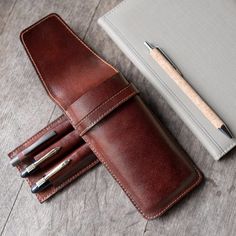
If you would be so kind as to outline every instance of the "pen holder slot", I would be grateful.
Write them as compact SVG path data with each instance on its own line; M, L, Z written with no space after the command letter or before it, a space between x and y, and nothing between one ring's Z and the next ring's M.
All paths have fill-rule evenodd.
M58 152L59 156L55 155L54 160L48 164L45 161L45 164L42 163L39 169L32 174L25 178L28 183L30 188L47 173L60 163L65 160L68 156L72 155L73 163L73 167L68 172L68 169L64 169L66 172L62 179L58 171L59 176L57 180L56 175L52 179L53 185L46 189L41 192L37 193L36 196L41 203L48 199L61 189L100 162L98 160L93 154L83 156L83 150L78 150L84 145L84 141L75 134L72 126L68 120L66 116L62 115L30 138L22 144L9 153L8 155L11 160L15 158L18 154L22 152L36 142L47 133L52 131L56 131L57 135L50 140L48 140L45 144L41 145L27 156L28 157L21 161L15 166L21 174L23 170L39 159L55 147L60 146L65 147ZM77 163L74 159L82 159ZM80 156L76 156L78 151L79 155Z
M68 165L61 170L59 171L50 178L50 181L53 187L58 187L71 178L72 178L79 173L85 168L91 164L92 163L94 164L98 162L97 158L96 157L91 150L87 144L83 144L77 148L72 152L70 154L66 155L58 162L46 170L48 171L44 174L46 174L53 170L60 163L64 162L65 160L69 160L69 161Z
M78 131L74 130L73 131L69 133L65 136L63 137L52 145L48 147L36 156L34 157L35 161L43 160L41 159L45 157L47 157L45 159L39 166L44 169L51 165L51 163L55 163L60 161L63 157L69 154L84 143L83 139L80 137Z
M68 120L64 115L62 115L30 138L21 145L8 154L8 156L12 159L11 162L14 166L17 165L21 166L23 162L27 165L29 165L33 161L34 156L35 156L41 152L46 148L56 142L68 133L74 130L72 126Z

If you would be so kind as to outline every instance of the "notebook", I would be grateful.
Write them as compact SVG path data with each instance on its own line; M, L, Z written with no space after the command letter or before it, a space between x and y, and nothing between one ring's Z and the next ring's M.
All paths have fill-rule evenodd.
M178 87L175 83L161 68L151 57L147 49L144 45L144 41L148 41L153 44L161 47L165 52L175 63L181 71L186 79L197 92L228 126L235 137L236 137L236 124L235 120L236 116L236 0L230 0L226 1L218 0L178 0L125 0L117 6L99 19L99 23L120 48L152 84L162 95L181 118L206 148L216 161L218 160L233 148L236 144L236 139L229 139L213 126L183 92Z

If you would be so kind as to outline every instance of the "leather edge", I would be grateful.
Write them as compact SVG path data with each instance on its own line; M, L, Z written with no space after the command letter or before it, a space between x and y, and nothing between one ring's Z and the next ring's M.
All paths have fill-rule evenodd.
M51 192L47 195L42 197L40 193L35 194L39 202L42 203L51 197L55 194L60 190L67 186L70 183L78 177L85 173L100 162L98 159L92 162L88 165L83 168L75 174L69 178L64 181L63 183L58 186L53 188ZM8 153L8 156L10 159L19 152L23 149L24 149L27 144L35 140L36 139L46 131L52 127L54 125L61 122L61 121L64 122L66 117L67 116L62 115L59 117L51 123L42 129L34 135L12 151ZM26 178L26 180L30 187L34 183L29 179L31 178ZM16 166L16 167L20 173L21 170L19 166Z
M25 43L24 38L24 34L28 32L28 31L32 29L39 24L44 21L51 17L53 17L57 18L60 22L76 39L78 41L84 45L93 55L99 59L108 66L118 73L118 71L111 65L95 53L88 45L83 42L83 40L78 37L78 36L62 18L56 13L52 13L48 15L47 15L41 19L25 29L20 33L20 39L23 46L38 76L49 97L64 111L66 111L64 109L54 96L53 94L45 83L43 77L38 69L36 64L35 63L33 58L32 58L27 46Z
M161 209L158 209L155 213L151 214L146 214L136 202L128 191L122 184L119 180L114 174L107 164L106 161L104 161L103 157L90 142L87 138L88 137L83 136L82 138L83 138L95 154L99 158L102 163L106 168L112 176L120 186L126 194L137 210L142 214L145 219L150 220L151 220L162 215L170 208L176 203L180 200L198 185L200 184L203 178L203 176L199 170L194 166L192 162L190 162L190 164L192 168L195 173L196 179L194 182L192 182L190 186L186 186L186 189L182 191L181 192L178 196L166 206Z
M100 161L98 159L96 160L87 166L82 169L78 172L66 180L61 184L59 186L55 187L53 191L49 194L43 197L40 196L40 194L36 194L36 196L40 203L42 203L50 198L59 191L61 190L77 178L81 176L81 175L85 173L93 167L97 165ZM28 183L28 178L27 181Z
M40 136L46 131L52 128L55 124L59 124L60 122L62 123L66 120L64 115L59 116L56 120L55 120L39 131L24 142L20 145L10 152L8 154L9 157L11 158L19 152L23 150L28 144L29 143L34 140Z

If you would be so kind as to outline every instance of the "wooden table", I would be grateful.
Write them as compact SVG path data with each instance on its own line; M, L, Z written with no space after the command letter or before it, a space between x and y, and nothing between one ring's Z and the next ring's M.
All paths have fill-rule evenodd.
M236 235L236 149L229 153L222 161L216 162L212 158L169 106L108 37L97 23L97 19L120 2L120 0L65 0L61 1L37 0L0 0L0 99L1 103L0 118L1 133L0 138L0 229L1 235L113 235L207 235L218 235L223 236ZM152 221L148 221L142 218L116 183L103 166L99 166L74 182L48 202L41 205L31 193L27 183L19 177L17 170L9 165L8 152L61 114L58 108L50 101L41 85L33 68L24 51L19 39L20 31L51 12L57 12L75 31L82 38L99 54L116 67L131 81L139 88L145 101L156 115L168 128L203 172L206 178L205 183L162 217Z

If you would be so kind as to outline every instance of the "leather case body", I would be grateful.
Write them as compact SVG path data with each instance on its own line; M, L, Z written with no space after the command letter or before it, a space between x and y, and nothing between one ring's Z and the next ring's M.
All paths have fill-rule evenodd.
M73 126L116 180L138 210L146 219L152 219L162 214L201 182L202 175L183 150L158 120L154 118L139 96L135 87L127 82L115 69L100 58L80 40L58 15L51 14L22 32L21 37L22 42L49 96L66 114Z
M81 175L85 173L93 167L99 163L99 161L89 148L78 135L75 134L72 126L68 120L66 116L62 115L37 133L15 149L8 154L11 159L18 155L21 157L24 155L23 152L34 143L46 134L52 131L56 132L56 136L51 139L30 153L24 161L22 161L16 166L20 173L28 166L40 158L53 148L58 146L61 148L60 153L60 158L57 154L53 157L54 159L52 163L45 165L41 165L40 170L26 178L29 185L31 187L48 172L53 168L61 161L69 157L71 160L71 164L69 168L65 168L51 179L52 186L49 187L40 192L36 193L36 196L40 203L44 202Z

